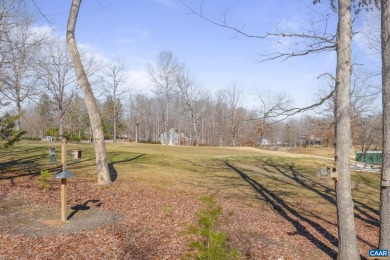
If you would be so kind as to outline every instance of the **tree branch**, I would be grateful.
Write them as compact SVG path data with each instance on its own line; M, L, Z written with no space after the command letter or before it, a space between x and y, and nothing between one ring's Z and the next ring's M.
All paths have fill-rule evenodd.
M276 52L266 55L262 56L266 58L260 60L259 62L281 59L282 62L292 57L303 56L314 53L318 53L335 49L336 45L336 34L327 33L328 22L328 18L326 15L321 21L325 21L325 26L324 33L320 35L314 31L309 33L298 33L284 32L277 29L273 32L266 32L262 35L251 34L245 31L244 32L245 24L240 27L241 28L230 25L227 21L227 13L225 10L224 16L224 20L220 22L215 20L208 17L203 14L204 0L201 3L199 11L194 10L194 9L182 1L180 2L189 10L189 14L193 14L215 25L226 29L231 30L235 33L235 38L238 34L244 36L248 38L263 39L274 37L283 38L287 37L288 38L308 40L314 41L305 45L307 46L300 49L302 50L293 50L285 52Z

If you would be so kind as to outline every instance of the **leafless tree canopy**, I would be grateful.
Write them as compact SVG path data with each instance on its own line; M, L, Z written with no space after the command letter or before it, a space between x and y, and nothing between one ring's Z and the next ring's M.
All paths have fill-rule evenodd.
M105 95L108 99L112 100L113 104L113 109L111 117L113 118L113 140L115 144L117 140L117 126L119 113L120 109L119 105L120 101L119 102L120 97L129 92L130 90L126 84L127 83L125 77L126 68L123 61L118 61L111 64L107 64L101 77L101 81L102 89Z
M38 54L41 46L46 39L45 35L39 35L32 30L32 23L27 17L20 20L12 22L10 28L8 23L3 26L4 30L2 30L1 53L1 68L0 79L2 83L0 90L6 99L14 104L17 109L17 113L21 115L22 109L22 103L26 100L33 97L37 94L37 78L38 78L34 69L38 62ZM20 120L17 125L20 130Z

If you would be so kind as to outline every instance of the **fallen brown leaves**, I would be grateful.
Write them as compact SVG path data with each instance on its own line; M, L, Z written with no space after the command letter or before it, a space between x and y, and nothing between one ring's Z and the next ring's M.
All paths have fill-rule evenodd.
M187 250L188 239L183 233L187 226L195 221L195 213L199 205L199 196L189 192L159 189L135 183L115 184L116 188L104 188L91 183L73 179L69 181L67 190L69 207L83 205L66 224L59 223L59 182L53 179L50 189L46 192L39 189L37 177L22 177L11 180L0 180L0 259L180 259ZM337 227L327 219L335 219L335 215L318 217L305 214L313 205L298 207L293 211L286 206L282 207L261 204L255 201L246 204L236 200L217 195L217 199L225 211L221 220L221 228L228 236L228 241L231 246L239 250L245 259L331 259L337 251ZM378 228L357 219L357 225L361 254L365 257L368 250L377 244ZM12 216L20 218L17 223L11 221ZM98 221L99 218L107 218L106 222ZM36 226L28 224L35 220ZM75 210L69 209L69 215ZM51 232L54 228L59 232Z

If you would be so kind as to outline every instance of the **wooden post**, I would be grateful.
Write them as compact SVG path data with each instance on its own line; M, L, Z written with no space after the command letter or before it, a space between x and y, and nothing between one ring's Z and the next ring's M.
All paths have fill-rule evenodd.
M61 220L65 222L67 221L66 212L66 185L67 179L63 178L62 180L61 178Z
M67 221L66 216L66 180L67 179L63 178L61 180L61 220L65 222ZM63 170L65 170L67 165L67 141L65 137L62 141L61 159L62 167L63 165Z
M61 159L62 167L63 165L63 170L65 170L67 165L67 140L65 137L62 141Z

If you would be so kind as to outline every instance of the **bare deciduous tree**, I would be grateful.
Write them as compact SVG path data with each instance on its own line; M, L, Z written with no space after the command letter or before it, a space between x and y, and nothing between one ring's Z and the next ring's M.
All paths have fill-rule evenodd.
M171 96L173 93L176 81L176 77L182 66L179 62L173 55L170 51L162 51L157 58L155 65L149 65L148 68L150 77L156 88L155 91L156 94L161 94L165 99L165 109L164 128L164 132L167 132L171 126L169 126L169 113Z
M324 23L311 22L310 25L324 24L323 30L320 32L314 28L307 30L307 33L292 33L281 31L277 29L273 32L268 32L262 35L254 35L246 33L242 28L231 26L226 22L226 14L224 22L219 22L203 16L203 0L199 13L189 7L190 10L197 15L223 28L227 28L247 37L261 39L272 37L287 37L293 39L298 39L298 43L286 51L274 52L265 57L262 61L280 59L284 60L294 57L336 49L337 56L336 79L336 105L335 110L336 132L336 149L335 160L338 172L338 179L336 187L337 195L337 199L339 242L339 248L338 259L359 259L359 253L357 245L356 232L354 221L353 206L350 183L350 176L349 167L350 165L349 156L352 144L350 131L351 127L350 116L350 84L352 67L351 56L352 26L351 12L354 8L355 13L367 8L374 0L362 1L358 0L354 1L354 6L352 6L352 0L330 0L331 9L338 13L338 21L337 32L332 31L328 25L328 16L322 16L318 19ZM333 96L332 92L320 101L321 104ZM293 109L294 113L303 111L307 109ZM322 0L313 0L314 5Z
M355 145L359 145L361 153L365 153L371 149L378 149L381 145L381 139L382 141L381 134L382 126L381 115L371 115L367 116L361 117L354 122L354 127L352 127L353 131L352 132L352 138Z
M274 93L263 91L258 91L256 96L259 103L259 107L257 111L257 118L255 119L259 121L259 125L258 131L260 135L260 141L262 141L266 132L267 128L269 128L273 123L277 121L278 116L284 113L288 109L291 102L287 95L284 93Z
M230 87L226 88L224 92L225 96L225 100L227 105L228 110L229 130L231 136L232 146L236 146L238 145L237 140L237 134L238 136L240 126L243 119L244 118L240 118L240 109L239 105L242 100L243 96L243 90L235 83L230 86Z
M389 250L390 248L390 0L382 0L381 3L381 33L382 55L382 79L383 125L383 157L381 178L380 199L381 204L380 219L380 225L379 248Z
M39 70L38 70L40 81L45 88L52 95L55 106L58 112L59 122L59 137L63 139L65 114L69 111L69 106L75 95L77 90L77 80L73 71L73 67L65 44L61 41L54 41L49 43L45 50L45 52L42 56L38 64Z
M148 98L140 92L137 92L130 96L130 109L131 119L133 122L135 126L135 142L138 143L140 138L140 128L141 124L145 122L148 116Z
M125 74L125 66L123 62L119 61L120 62L115 62L108 64L105 71L104 76L102 76L103 87L103 91L106 93L107 97L111 98L113 102L113 115L112 113L113 121L113 142L116 143L117 141L117 133L118 109L118 101L120 97L129 91L121 87L126 83L124 72Z
M15 0L9 1L5 0L1 0L0 3L1 7L0 16L0 42L1 46L0 57L0 68L1 68L4 62L6 57L4 54L9 51L9 47L5 44L7 41L6 36L15 25L14 21L11 20L14 16L13 7L14 9L14 4Z
M338 175L336 183L337 208L338 222L339 246L338 259L360 259L357 243L356 232L354 221L353 203L351 191L350 172L350 157L352 142L351 134L350 109L350 85L352 69L351 48L352 39L351 0L338 0L338 7L337 53L336 82L336 147L335 162Z
M1 52L2 58L2 70L0 75L0 79L2 83L0 90L5 97L7 99L15 104L18 115L22 113L22 103L27 99L31 98L37 94L37 79L34 68L37 62L37 55L45 36L33 32L31 22L28 18L24 18L11 28L4 31L3 34L4 40L1 42L3 51ZM18 119L16 126L19 131L20 128L20 119Z
M83 92L90 120L93 133L97 168L98 184L112 184L108 167L106 156L106 152L104 136L101 119L100 119L98 107L92 90L82 63L75 39L75 29L80 6L81 4L81 0L72 0L72 3L68 20L66 37L69 50L74 69L80 86Z
M213 121L212 135L214 140L216 140L214 144L219 146L223 146L228 144L225 142L226 138L226 133L228 121L227 110L228 112L228 107L226 102L225 101L225 91L223 90L219 90L216 95L213 113L214 114Z
M70 107L68 115L68 119L70 127L72 134L75 132L77 133L77 137L80 139L82 138L84 133L86 129L90 128L89 126L89 122L88 113L85 104L84 100L76 93L76 94L70 104Z
M184 103L190 115L192 125L194 133L193 136L194 136L195 144L198 146L201 142L198 131L198 126L200 117L205 106L205 102L207 98L207 92L200 88L197 84L194 78L190 76L188 72L182 71L177 76L177 85L178 93L181 99Z

